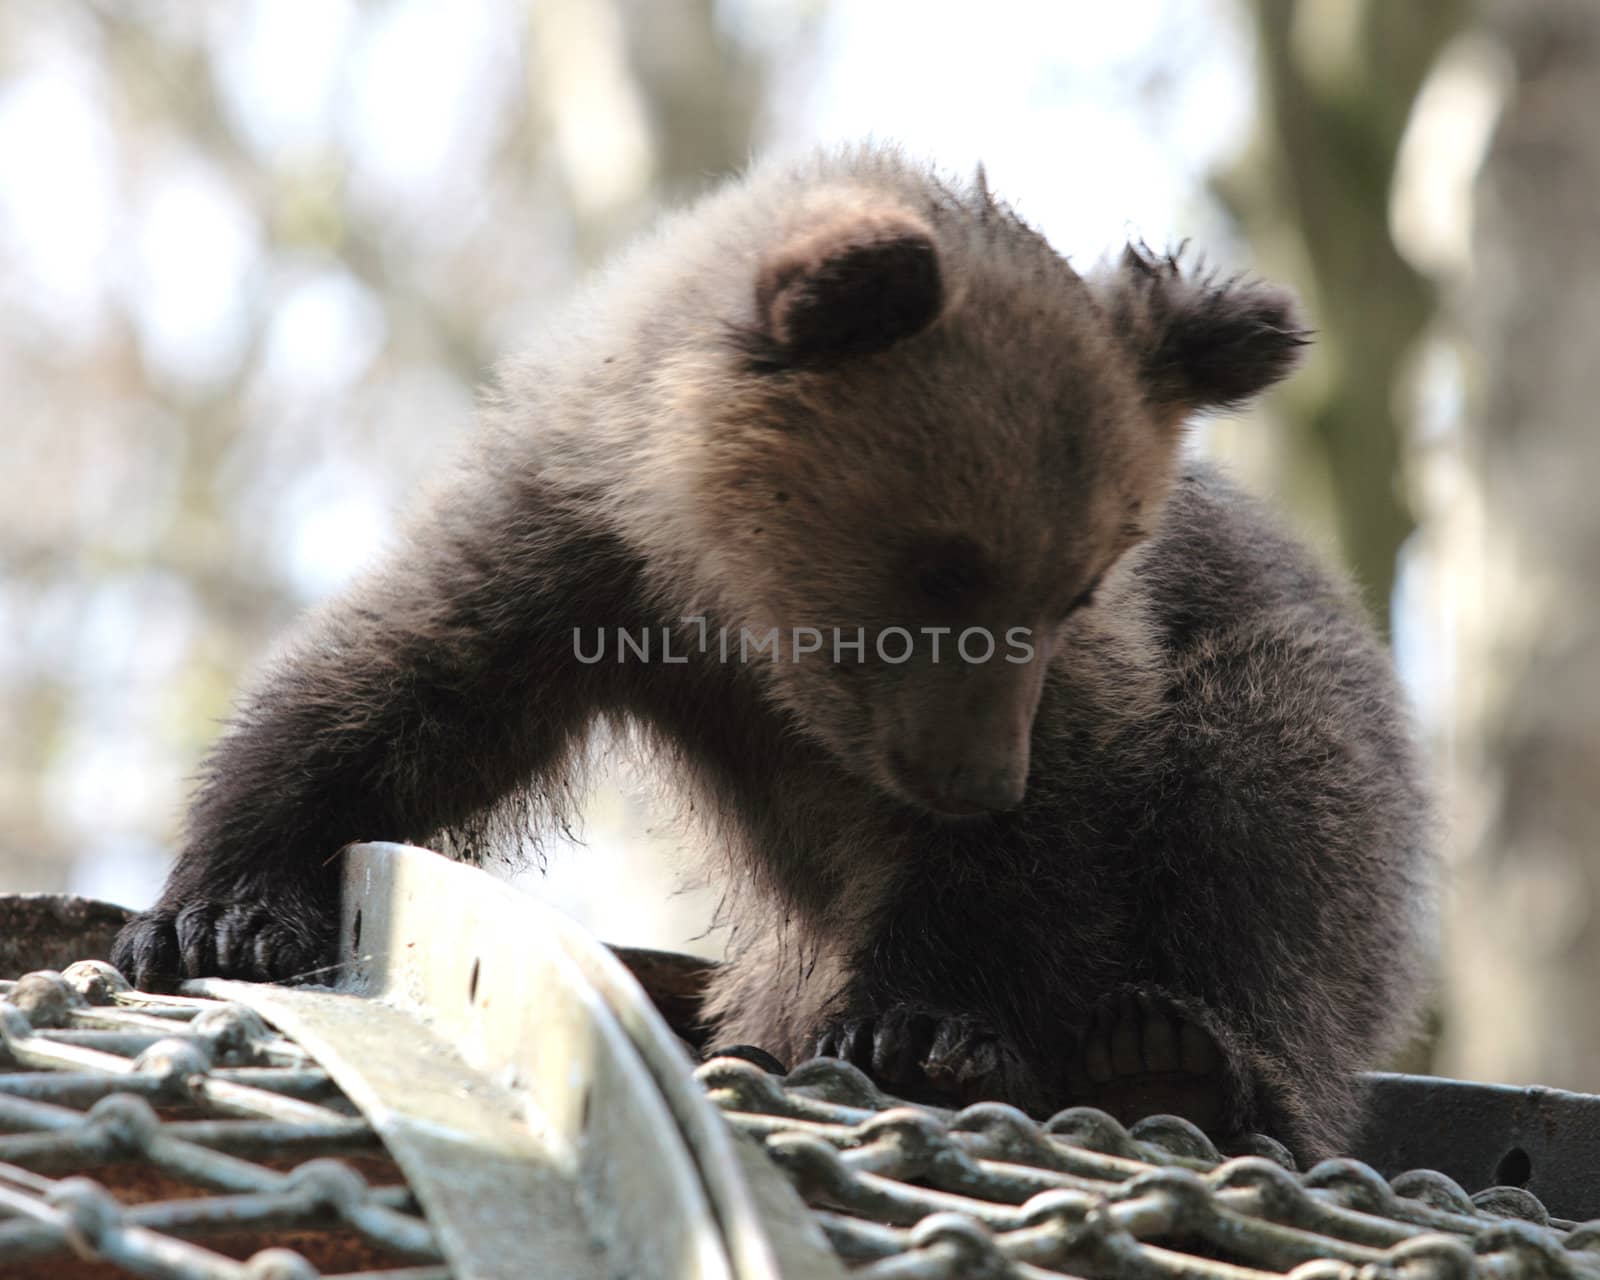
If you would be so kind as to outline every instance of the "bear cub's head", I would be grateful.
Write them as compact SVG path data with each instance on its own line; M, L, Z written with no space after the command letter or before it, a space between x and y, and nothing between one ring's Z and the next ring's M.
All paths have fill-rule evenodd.
M737 333L737 371L704 438L701 496L729 620L759 638L778 630L778 660L760 663L771 694L847 767L901 801L941 815L970 815L1016 807L1026 791L1033 724L1047 667L1073 663L1073 641L1087 610L1116 607L1095 588L1155 526L1174 473L1183 424L1195 412L1241 403L1288 372L1307 338L1288 295L1265 285L1186 276L1175 260L1130 247L1116 266L1087 281L984 190L914 200L902 192L840 189L812 195L760 258L750 284L753 321Z

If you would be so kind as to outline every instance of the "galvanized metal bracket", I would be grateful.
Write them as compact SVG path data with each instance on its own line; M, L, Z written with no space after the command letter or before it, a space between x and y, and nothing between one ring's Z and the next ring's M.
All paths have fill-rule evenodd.
M184 991L250 1006L309 1050L376 1127L435 1225L442 1250L457 1276L500 1280L533 1274L749 1280L781 1276L834 1280L845 1272L801 1200L755 1145L731 1131L693 1078L693 1062L620 961L573 924L521 891L427 851L393 844L362 844L346 850L338 967L331 990L206 980L186 984Z

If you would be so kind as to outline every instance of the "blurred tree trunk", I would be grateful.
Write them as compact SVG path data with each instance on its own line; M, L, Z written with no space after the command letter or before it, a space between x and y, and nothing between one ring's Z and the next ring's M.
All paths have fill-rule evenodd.
M591 264L643 226L661 203L681 203L749 161L766 70L755 50L740 46L719 23L714 0L540 0L530 6L530 112L553 140L576 223L578 258Z
M1248 0L1258 39L1261 126L1253 149L1236 169L1216 180L1217 189L1276 273L1299 285L1318 335L1308 374L1288 384L1280 400L1295 438L1280 453L1288 459L1284 486L1299 506L1325 510L1377 623L1386 629L1398 551L1414 526L1399 475L1405 434L1395 412L1397 378L1436 306L1434 287L1402 260L1390 237L1388 211L1396 154L1418 89L1440 49L1461 24L1459 0L1397 3L1389 0Z
M1600 505L1593 492L1600 465L1600 357L1600 133L1593 124L1600 99L1600 7L1591 0L1486 0L1483 22L1511 58L1513 82L1475 192L1475 264L1461 319L1481 357L1482 380L1472 446L1482 510L1482 545L1461 551L1481 558L1480 599L1468 601L1458 624L1463 678L1459 692L1462 800L1472 806L1448 950L1448 1034L1444 1068L1461 1075L1600 1091L1600 919L1596 919L1596 885L1600 875Z

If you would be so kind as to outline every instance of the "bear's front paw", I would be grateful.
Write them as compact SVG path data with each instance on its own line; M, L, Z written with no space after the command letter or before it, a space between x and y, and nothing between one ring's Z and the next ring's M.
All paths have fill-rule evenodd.
M980 1019L959 1015L943 1015L901 1005L874 1014L839 1019L824 1030L816 1045L816 1055L843 1059L865 1071L882 1089L911 1101L958 1107L981 1101L1004 1101L1038 1114L1043 1104L1042 1083L1013 1044Z
M327 965L332 957L335 927L331 912L309 907L302 901L287 901L264 896L249 900L192 898L180 904L161 904L137 916L124 927L113 946L111 961L136 988L153 991L170 990L186 978L219 977L259 981L280 981L308 975Z
M1157 993L1130 989L1105 997L1092 1008L1076 1053L1069 1055L1067 1066L1068 1087L1076 1100L1100 1108L1126 1124L1154 1114L1179 1115L1215 1137L1224 1126L1228 1089L1225 1060L1213 1036L1176 1003Z

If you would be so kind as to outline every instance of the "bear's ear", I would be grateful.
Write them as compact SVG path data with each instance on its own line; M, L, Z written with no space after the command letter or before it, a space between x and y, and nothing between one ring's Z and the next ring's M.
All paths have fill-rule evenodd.
M938 253L929 227L910 212L896 207L846 207L831 209L797 231L763 260L756 283L760 346L773 365L802 365L879 351L926 328L939 314L945 298Z
M1102 293L1116 334L1133 353L1148 400L1176 420L1200 409L1228 407L1244 402L1291 372L1311 334L1300 323L1296 302L1288 292L1264 283L1209 277L1185 278L1175 255L1159 259L1142 247L1129 246Z

